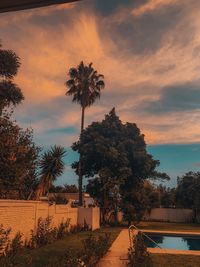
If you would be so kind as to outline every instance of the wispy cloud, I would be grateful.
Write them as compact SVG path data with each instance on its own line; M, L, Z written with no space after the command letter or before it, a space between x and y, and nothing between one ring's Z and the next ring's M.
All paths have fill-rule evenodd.
M102 98L92 107L86 111L86 125L94 121L103 119L104 115L114 106L124 122L129 121L136 122L146 137L147 143L195 142L200 141L198 122L200 115L198 107L198 89L200 85L199 78L200 66L199 62L200 52L200 28L198 11L200 4L193 0L183 1L179 0L173 1L168 0L164 1L153 0L149 1L109 1L95 1L87 0L78 4L53 7L3 15L0 17L1 29L1 38L5 47L15 50L20 56L22 60L22 66L17 81L22 88L26 98L24 104L17 108L16 115L18 121L24 126L33 126L38 141L52 143L58 142L68 145L78 137L80 126L80 106L71 103L71 98L65 96L66 89L64 83L67 78L67 72L70 67L75 66L82 60L86 62L93 62L96 69L105 75L106 87L102 94ZM65 129L71 127L75 128L74 136L68 135L60 137L59 133L51 134L52 126L56 129Z

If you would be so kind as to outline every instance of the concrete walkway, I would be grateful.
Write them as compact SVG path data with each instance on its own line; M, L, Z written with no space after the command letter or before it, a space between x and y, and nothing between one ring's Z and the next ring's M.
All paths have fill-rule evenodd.
M129 238L128 229L124 229L126 230L122 230L116 239L113 243L111 247L107 253L100 261L97 266L98 267L125 267L127 262L127 258L128 250L130 244L129 242Z

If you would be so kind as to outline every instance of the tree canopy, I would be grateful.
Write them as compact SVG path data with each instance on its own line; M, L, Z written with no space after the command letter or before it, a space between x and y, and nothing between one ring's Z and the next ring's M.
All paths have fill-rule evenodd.
M5 107L9 107L11 105L15 106L21 102L24 98L23 94L21 90L13 81L14 77L17 75L19 67L20 67L21 63L20 64L20 59L16 54L16 53L11 50L5 50L1 48L1 43L0 45L0 113L3 113L2 112Z
M123 209L122 202L125 206L130 205L134 206L135 198L134 194L147 178L156 177L156 168L159 164L159 160L154 160L152 156L147 152L144 137L135 123L123 123L116 114L114 107L106 116L104 120L100 122L94 122L85 129L81 135L81 139L72 146L73 150L77 151L82 154L82 174L89 178L94 177L89 181L88 190L99 198L102 206L110 206L115 203L120 202ZM71 166L77 170L78 165L77 162ZM165 175L157 173L157 176L163 176Z
M20 59L12 50L3 50L0 45L0 196L3 198L26 198L34 187L35 188L37 181L36 174L39 149L33 141L33 133L31 129L23 130L16 122L12 120L12 111L8 109L11 105L14 106L18 105L24 98L22 91L13 81L14 77L17 75L20 64Z
M177 183L176 196L177 204L182 207L187 208L198 209L199 211L200 203L200 172L189 172L187 173L181 177L178 177Z
M36 176L37 162L39 151L40 150L33 141L33 135L32 130L28 129L24 130L18 126L15 122L12 121L9 114L5 114L0 117L0 183L0 193L1 197L20 198L27 198L30 192L35 186L37 181Z

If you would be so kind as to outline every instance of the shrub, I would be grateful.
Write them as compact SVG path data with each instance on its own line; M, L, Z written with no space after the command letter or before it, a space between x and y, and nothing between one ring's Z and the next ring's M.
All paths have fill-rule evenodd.
M38 221L38 223L36 231L31 231L30 247L33 248L40 247L47 244L51 243L56 240L56 228L52 228L52 217L48 217L45 219L39 218Z
M105 233L105 235L102 235L98 237L93 237L95 236L90 235L87 239L83 240L83 244L84 248L83 255L84 255L82 259L86 264L87 267L94 267L99 260L101 258L104 256L111 244L111 241L110 234Z
M141 232L137 232L139 233L137 235L133 237L133 247L132 245L129 249L128 259L128 263L127 266L130 267L151 267L153 266L146 246Z
M48 217L44 219L40 218L38 219L38 223L36 231L31 231L31 237L30 241L28 245L30 248L34 248L43 246L47 244L49 244L59 239L62 239L69 231L70 221L69 217L65 222L63 221L57 226L59 227L52 227L52 217Z
M0 224L0 254L1 254L8 244L9 242L9 235L11 231L11 228L7 229L4 229L2 224Z
M19 231L15 236L12 241L8 241L4 251L4 253L0 258L0 266L9 267L19 267L21 266L21 262L19 256L20 252L22 252L24 245L22 239L22 235ZM26 265L27 263L30 267L30 259L27 258L26 261Z
M67 233L69 232L70 221L69 217L66 221L67 222L63 222L63 220L59 225L57 229L57 233L56 235L57 239L59 239L63 238L66 234Z
M85 220L84 219L84 224L83 225L79 225L81 224L71 226L70 232L73 233L75 233L85 231L90 231L91 229L91 227L87 224Z

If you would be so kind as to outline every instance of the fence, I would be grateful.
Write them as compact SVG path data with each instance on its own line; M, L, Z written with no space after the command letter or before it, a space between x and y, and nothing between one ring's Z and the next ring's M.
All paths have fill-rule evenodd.
M3 228L12 228L11 237L12 237L18 232L22 233L24 239L29 239L31 231L36 229L38 220L40 218L45 218L51 215L53 225L56 226L62 221L66 221L69 217L71 225L78 225L78 208L72 208L67 205L54 205L56 204L50 205L46 202L34 201L10 200L0 200L0 224L3 224Z
M143 220L148 221L154 221L173 222L192 222L194 217L194 214L192 209L181 209L175 208L177 209L169 208L154 208L148 214L148 212L144 215Z

